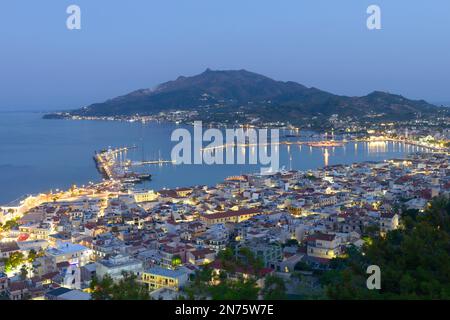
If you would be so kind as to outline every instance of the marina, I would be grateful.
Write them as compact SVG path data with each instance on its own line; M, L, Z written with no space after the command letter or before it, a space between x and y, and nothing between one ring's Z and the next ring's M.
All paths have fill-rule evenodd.
M180 185L213 185L229 176L259 171L259 165L172 165L171 160L171 152L175 143L169 143L172 131L181 127L173 124L150 122L145 124L119 121L60 121L54 122L41 119L40 113L7 113L0 120L0 129L4 152L0 152L0 199L0 203L8 203L20 196L58 189L63 190L75 185L86 185L90 182L110 181L110 176L119 175L127 170L140 174L151 174L151 180L141 180L139 187L157 190L176 187ZM431 146L414 145L404 141L384 141L378 137L373 137L373 141L365 140L357 141L349 138L345 146L324 148L306 146L304 142L292 145L280 144L280 165L290 169L309 170L325 165L381 160L401 157L409 153L425 150ZM312 141L314 132L302 131L303 141ZM107 149L117 149L109 155L111 163L105 166ZM244 151L248 157L255 150L249 149ZM15 188L7 187L11 180L15 182ZM131 182L136 177L128 176L127 181ZM289 143L295 142L301 139L293 138ZM92 160L94 155L97 168ZM192 130L191 126L186 126L187 130ZM129 147L119 151L124 145ZM117 170L111 173L112 166ZM328 156L324 152L328 148ZM241 153L244 148L238 148ZM315 141L327 140L322 138Z
M128 167L124 166L121 164L123 156L122 154L131 149L136 147L123 147L121 148L104 150L100 152L96 152L94 156L94 160L96 164L98 171L103 175L104 179L111 180L121 181L121 182L134 184L135 183L139 183L143 181L151 180L151 174L139 173L134 172L129 170Z
M437 151L442 151L446 149L445 147L438 147L430 145L404 139L395 139L387 137L369 137L371 138L359 139L328 140L316 141L303 141L305 140L291 141L268 142L266 143L232 143L209 147L201 149L203 151L208 151L220 149L233 148L237 147L242 148L262 146L273 146L284 145L288 146L292 145L296 145L300 146L305 145L310 147L319 148L328 148L345 147L345 145L352 142L355 143L399 143L412 146L423 148L430 150Z
M130 147L121 147L113 149L109 148L95 153L94 158L97 169L102 175L104 179L119 181L128 184L136 184L145 181L149 181L152 179L152 175L148 173L140 173L132 171L129 167L136 166L172 164L176 163L174 161L164 160L159 159L159 160L132 161L126 158L127 151L138 148L135 145Z

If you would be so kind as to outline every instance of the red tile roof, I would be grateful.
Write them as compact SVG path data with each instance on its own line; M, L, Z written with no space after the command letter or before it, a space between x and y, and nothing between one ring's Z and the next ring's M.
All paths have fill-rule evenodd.
M228 211L205 215L203 217L207 219L216 219L234 217L245 215L253 214L257 214L261 212L261 209L251 208L249 209L243 209L235 211Z
M258 274L250 267L249 266L243 267L238 266L235 270L236 273L248 274L255 275L262 277L273 272L273 269L267 268L263 268L259 270ZM222 269L222 265L220 260L215 260L211 263L211 267L215 269Z
M15 282L10 282L8 290L11 292L18 291L22 290L27 289L27 286L25 282L23 281L19 281Z
M6 243L0 243L0 252L11 252L21 250L16 242L8 242Z
M307 241L313 241L317 240L328 241L332 241L335 239L336 235L332 234L329 234L318 233L311 235L306 238Z

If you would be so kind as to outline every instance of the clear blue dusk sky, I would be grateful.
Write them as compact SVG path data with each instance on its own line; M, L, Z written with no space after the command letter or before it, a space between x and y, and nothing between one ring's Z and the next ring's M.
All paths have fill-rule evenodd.
M214 69L245 69L263 74L279 80L292 80L339 94L352 95L363 95L375 90L383 90L402 94L412 98L423 98L433 102L450 101L450 0L423 1L419 0L133 0L129 1L107 0L3 0L0 4L0 109L40 109L73 108L101 101L140 88L152 87L159 83L184 75L193 75L201 72L208 67ZM366 27L366 10L369 4L381 5L383 31L369 31ZM78 4L82 11L82 31L70 31L66 29L66 8L71 4Z

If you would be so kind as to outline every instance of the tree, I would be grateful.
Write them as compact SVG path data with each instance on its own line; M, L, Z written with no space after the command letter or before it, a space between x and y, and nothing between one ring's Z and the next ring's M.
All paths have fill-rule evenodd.
M21 280L25 280L27 278L28 274L28 270L26 266L24 265L23 265L20 270L20 276Z
M345 259L337 260L333 262L335 270L326 273L321 279L326 287L328 296L335 299L450 299L450 200L446 197L441 197L432 200L424 213L418 214L411 212L406 212L402 217L402 228L387 233L386 237L382 238L378 237L373 239L372 244L364 246L362 252L353 252ZM380 290L368 290L366 286L367 275L366 271L368 265L376 265L380 267L382 285Z
M9 258L6 259L5 264L5 271L8 272L12 271L13 270L25 262L24 254L21 252L14 252L10 254Z
M311 271L313 270L312 267L305 262L301 261L300 261L295 265L294 270L299 271Z
M264 263L263 262L260 258L255 256L253 252L248 248L247 247L244 247L240 248L239 253L241 256L241 260L238 262L241 262L241 265L246 265L251 267L255 273L259 273L260 270L264 267Z
M201 270L197 270L191 280L190 284L184 288L185 293L186 293L189 300L199 299L205 297L209 294L208 290L210 283L212 279L212 269L206 264Z
M148 290L145 286L137 282L137 276L131 273L123 272L123 278L119 282L119 283L113 286L112 295L112 300L149 300L150 298Z
M218 257L217 257L220 262L223 269L231 273L234 273L237 267L237 260L235 256L234 252L232 248L228 247L218 253Z
M37 257L41 257L45 256L45 251L41 248L37 254L36 258Z
M298 246L299 243L298 242L296 239L290 239L286 241L285 246Z
M213 300L257 300L259 290L254 279L250 279L244 280L245 279L233 280L227 279L222 281L217 285L209 287L209 292Z
M19 225L18 222L19 218L14 218L14 219L6 221L3 226L2 226L0 231L8 231L18 226Z
M178 255L174 255L172 258L171 263L172 267L176 268L177 267L181 265L182 264L182 260L180 256Z
M137 282L137 277L133 273L123 272L123 277L116 285L113 280L109 275L105 275L101 280L94 276L90 283L91 297L92 300L149 300L150 298L147 287Z
M286 292L286 288L284 280L282 278L272 275L270 275L266 277L265 281L264 288L262 291L265 300L282 300L287 298Z
M31 263L36 259L37 255L36 251L33 249L31 249L28 254L28 255L27 259L29 263Z
M221 250L218 254L218 259L222 261L224 261L228 260L228 261L236 259L232 249L228 247L223 250Z
M93 277L90 284L91 295L91 299L94 300L111 300L111 295L113 288L114 283L113 282L112 278L107 274L100 280L95 276L93 276Z
M365 226L363 229L363 236L365 237L372 238L378 235L380 231L379 225L377 224L370 224L372 225Z

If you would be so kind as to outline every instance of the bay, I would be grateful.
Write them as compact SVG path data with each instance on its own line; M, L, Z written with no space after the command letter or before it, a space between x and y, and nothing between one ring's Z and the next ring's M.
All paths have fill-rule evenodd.
M4 205L24 195L41 193L57 189L66 189L75 184L80 186L89 182L99 182L102 178L96 169L93 159L94 152L110 147L118 147L135 145L138 147L126 153L127 158L136 161L161 159L170 160L172 147L177 143L170 140L172 131L182 126L170 123L160 123L152 122L143 124L138 122L47 120L42 119L43 114L38 112L2 112L0 116L0 204ZM326 165L343 164L366 161L379 161L392 158L404 157L407 153L420 151L421 148L394 142L380 143L351 142L342 147L328 148L313 148L303 145L280 146L280 165L288 169L304 170L313 169ZM259 172L260 165L176 165L166 164L132 168L135 170L152 174L153 180L138 187L157 190L177 187L199 185L213 185L232 175ZM302 139L310 139L311 132L302 132Z

